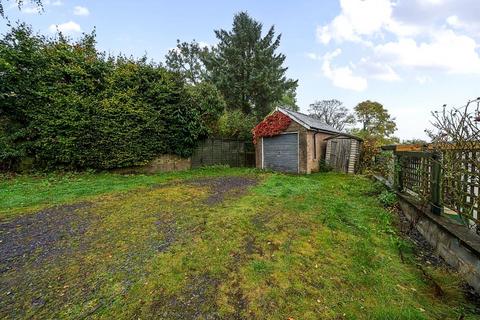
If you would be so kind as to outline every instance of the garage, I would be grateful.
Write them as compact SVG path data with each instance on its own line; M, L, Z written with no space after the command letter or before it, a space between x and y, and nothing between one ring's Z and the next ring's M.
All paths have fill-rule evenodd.
M299 171L299 146L298 133L286 133L271 137L262 137L263 155L263 168L268 169L285 172L298 173Z
M349 160L348 167L344 165L342 171L354 172L361 144L361 139L342 132L316 118L294 111L278 107L253 128L252 133L255 146L255 157L256 167L283 172L306 174L319 171L321 164L326 158L327 142L331 142L330 138L340 139L347 138L352 140L351 149L347 150L342 154L338 148L334 150L329 149L329 157L345 159Z

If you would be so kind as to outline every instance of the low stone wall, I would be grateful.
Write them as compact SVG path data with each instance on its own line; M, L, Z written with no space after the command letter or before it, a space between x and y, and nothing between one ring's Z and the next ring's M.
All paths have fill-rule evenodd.
M480 292L480 237L474 234L464 226L454 223L448 218L429 213L430 211L416 204L414 200L404 194L398 193L400 206L407 218L412 221L416 228L434 248L437 253L450 265L456 269L466 281L470 285L478 292Z
M160 172L169 172L174 171L189 170L191 167L191 158L183 158L176 155L166 155L162 155L156 158L145 165L127 168L116 169L112 171L114 172L124 174L135 173L139 173L152 174Z
M401 209L405 215L432 246L435 250L448 264L456 269L466 281L471 286L480 294L480 236L476 235L465 226L455 223L449 218L433 214L429 207L419 205L415 198L403 193L396 192ZM392 183L379 176L374 176L375 180L379 181L385 184L388 188L393 189Z

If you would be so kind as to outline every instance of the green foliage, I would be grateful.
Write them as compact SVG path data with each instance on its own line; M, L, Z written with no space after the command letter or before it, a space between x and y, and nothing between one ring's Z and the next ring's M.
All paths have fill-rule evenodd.
M395 193L387 190L384 190L378 197L379 201L386 207L392 207L396 205L397 201L397 197Z
M256 118L252 115L248 115L239 110L228 110L223 113L219 119L216 134L217 136L225 138L231 138L251 140L252 138L252 134L251 130L257 123Z
M285 55L276 52L280 44L280 35L276 36L273 25L263 37L262 35L262 24L252 18L245 12L235 14L232 31L216 30L215 34L219 41L218 45L212 49L205 61L206 66L212 81L223 94L229 109L239 109L248 115L252 114L256 116L258 121L271 112L277 103L281 102L285 94L297 87L297 81L287 79L285 75L287 68L283 66Z
M188 86L188 90L190 99L190 105L195 106L200 116L202 125L204 126L203 130L211 134L215 132L219 118L224 113L225 107L225 101L219 90L211 83L205 81L193 86Z
M0 115L0 162L4 168L12 168L25 157L33 157L36 168L67 168L71 169L94 168L104 169L128 166L145 162L160 154L169 153L185 156L190 155L198 139L206 135L208 127L223 108L223 102L217 91L206 85L193 89L187 89L179 75L168 71L144 58L138 59L121 57L107 58L95 48L95 33L88 35L73 43L61 35L53 39L33 34L31 28L25 25L19 25L6 34L0 42Z
M384 144L388 143L391 136L397 129L395 119L391 117L387 110L380 103L368 100L358 104L355 108L355 116L357 120L361 125L361 129L354 133L363 138L374 138Z
M320 159L319 168L319 172L329 172L333 170L333 168L327 163L326 162L326 161L322 159L321 161Z
M355 108L355 117L361 125L361 129L353 129L349 132L364 139L360 160L360 172L368 172L375 171L375 157L379 155L381 146L400 142L398 141L400 140L392 135L397 129L395 119L391 117L387 110L380 103L368 100L358 104Z
M190 43L177 41L177 45L176 48L170 50L165 57L166 59L166 65L168 69L181 75L185 81L191 84L197 84L203 81L207 76L207 72L203 61L206 54L208 54L208 48L202 46L197 42L195 40Z
M299 111L299 106L297 105L296 92L296 87L292 87L283 95L281 100L278 105L284 108L287 109L294 111Z

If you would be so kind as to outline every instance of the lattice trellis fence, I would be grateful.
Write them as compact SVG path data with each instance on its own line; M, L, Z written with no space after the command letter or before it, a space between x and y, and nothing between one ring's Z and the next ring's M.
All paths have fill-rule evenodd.
M403 145L393 149L395 156L395 183L398 190L409 194L415 197L422 203L431 207L433 213L440 213L446 208L452 210L460 216L464 223L480 232L480 198L479 194L480 186L480 147L477 151L457 149L453 146L434 150L431 146L414 147Z

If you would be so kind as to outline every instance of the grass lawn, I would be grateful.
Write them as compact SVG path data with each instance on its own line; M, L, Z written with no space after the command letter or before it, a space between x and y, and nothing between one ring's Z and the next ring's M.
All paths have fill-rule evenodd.
M373 183L362 177L329 173L306 176L293 176L242 169L211 168L185 172L153 175L77 174L37 177L23 176L0 181L0 318L20 318L185 319L460 319L478 319L460 289L461 281L457 274L444 268L425 265L419 268L411 245L397 235L394 215L383 208L373 194ZM442 287L441 295L435 283Z

